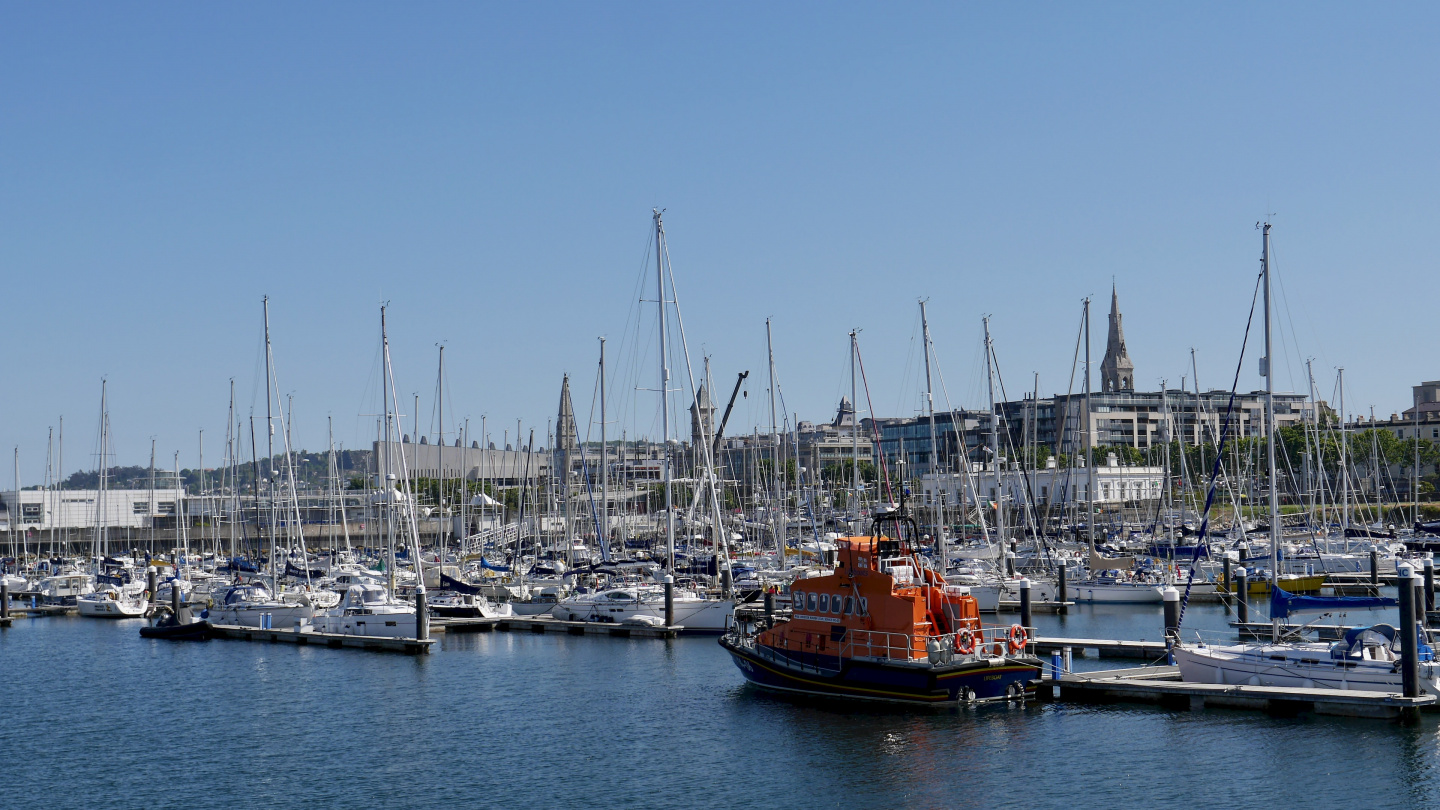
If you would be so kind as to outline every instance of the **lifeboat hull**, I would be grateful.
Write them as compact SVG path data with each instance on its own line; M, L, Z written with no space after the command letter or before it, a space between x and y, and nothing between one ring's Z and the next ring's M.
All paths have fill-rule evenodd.
M1033 693L1033 682L1041 677L1042 662L1031 656L1016 656L994 659L965 659L946 664L930 665L927 661L897 662L869 659L842 659L832 656L809 656L808 660L783 654L726 636L720 640L748 682L772 690L837 698L933 705L1011 699Z

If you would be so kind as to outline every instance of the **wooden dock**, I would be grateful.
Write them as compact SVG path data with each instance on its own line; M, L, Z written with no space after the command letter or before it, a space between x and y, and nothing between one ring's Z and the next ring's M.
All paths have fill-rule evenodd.
M1067 647L1072 648L1072 656L1085 657L1093 649L1095 657L1155 660L1162 658L1167 654L1168 648L1164 641L1139 641L1052 637L1036 637L1032 642L1037 654L1044 655L1062 650Z
M650 638L671 639L676 637L684 630L683 626L655 627L617 623L566 621L545 617L497 617L493 618L456 619L432 621L432 627L438 624L448 633L466 633L500 631L506 632L560 633L572 635L597 635L630 638Z
M1054 601L1036 601L1031 602L1032 613L1065 613L1077 603L1071 601L1062 602ZM997 613L1020 613L1020 602L1016 600L999 600Z
M410 654L428 654L435 643L434 639L420 640L414 639L337 634L316 632L306 629L262 629L240 626L212 625L211 636L217 638L274 643L284 643L321 646L331 648L349 648Z
M1039 699L1095 703L1136 702L1194 711L1210 708L1232 708L1264 711L1274 715L1291 716L1306 713L1349 717L1416 720L1421 710L1433 711L1440 707L1434 695L1406 698L1397 693L1195 683L1181 682L1177 666L1155 666L1127 669L1065 674L1059 680L1047 679L1039 682L1036 694Z

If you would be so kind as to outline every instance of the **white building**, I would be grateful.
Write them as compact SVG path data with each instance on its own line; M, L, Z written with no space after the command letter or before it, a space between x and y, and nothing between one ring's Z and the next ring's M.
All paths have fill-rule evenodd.
M1024 473L1012 464L1000 473L998 487L996 471L989 465L973 464L968 483L965 473L947 473L921 476L921 497L927 506L943 495L944 503L973 505L972 486L982 501L997 502L1002 494L1006 504L1024 503L1027 499L1027 484L1036 504L1085 503L1089 498L1090 471L1083 467L1059 468L1052 465ZM1094 502L1105 506L1156 500L1162 496L1165 484L1165 469L1160 466L1120 466L1112 453L1106 466L1094 468L1093 474L1096 490Z
M0 492L0 531L9 531L16 523L21 530L79 529L95 527L97 516L103 516L104 525L113 528L148 528L156 518L173 520L179 503L183 509L184 492L177 489L106 490L102 507L99 490L65 490L61 491L29 490Z

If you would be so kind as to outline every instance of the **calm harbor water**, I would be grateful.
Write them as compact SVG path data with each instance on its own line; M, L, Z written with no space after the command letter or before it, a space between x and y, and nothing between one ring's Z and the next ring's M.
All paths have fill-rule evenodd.
M443 636L434 655L422 657L228 641L169 643L139 639L139 622L24 618L0 635L1 807L583 807L627 808L724 807L1179 807L1183 806L1432 807L1440 803L1440 722L1429 716L1418 726L1329 718L1281 719L1240 711L1181 712L1137 706L1032 705L918 712L777 698L751 689L711 637L663 641L507 633ZM1070 617L1036 616L1042 634L1081 637L1158 638L1159 609L1105 606L1079 609ZM1186 627L1222 628L1226 618L1218 606L1192 606Z

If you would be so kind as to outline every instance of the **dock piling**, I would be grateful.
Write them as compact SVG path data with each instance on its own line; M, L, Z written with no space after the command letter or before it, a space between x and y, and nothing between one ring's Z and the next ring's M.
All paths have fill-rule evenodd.
M9 591L9 586L7 582L0 582L0 619L9 619L9 604L10 600Z
M416 626L416 641L424 641L429 639L429 621L425 590L423 584L415 590Z
M670 627L675 626L674 615L674 577L667 574L664 578L665 608L665 626Z
M1231 583L1231 559L1227 556L1223 558L1222 573L1222 578L1223 588L1229 592Z
M774 626L776 603L776 595L772 592L767 590L764 595L764 615L767 628Z
M1418 638L1415 611L1415 599L1416 589L1413 576L1413 570L1407 566L1398 566L1399 583L1398 592L1401 650L1402 692L1404 697L1410 698L1419 697L1418 646Z
M156 599L156 593L158 585L158 576L156 567L152 566L147 566L147 576L148 602L153 606Z
M1249 622L1248 607L1248 586L1246 569L1242 566L1235 570L1235 590L1238 621L1243 624Z
M1022 627L1029 628L1033 626L1032 617L1033 619L1032 606L1031 583L1028 578L1022 578L1019 583L1020 609L1020 622Z
M1434 569L1433 553L1427 552L1427 557L1424 562L1424 609L1426 613L1432 612L1435 608Z
M1369 552L1370 572L1370 584L1373 589L1378 589L1379 585L1378 566L1378 552L1373 549Z
M1006 572L1007 578L1011 578L1015 575L1016 565L1016 554L1012 551L1007 551L1005 556L1006 566Z
M171 606L172 614L176 623L181 622L180 610L182 605L180 584L178 579L172 581Z

